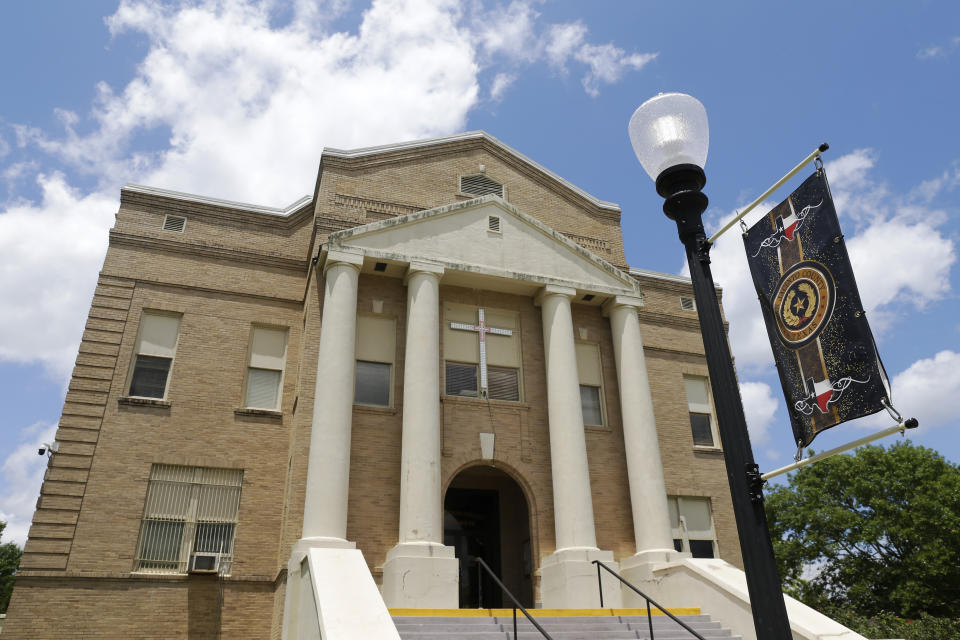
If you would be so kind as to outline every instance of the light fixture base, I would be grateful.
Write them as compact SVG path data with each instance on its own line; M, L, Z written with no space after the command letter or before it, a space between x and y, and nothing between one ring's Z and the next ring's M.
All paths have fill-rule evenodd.
M696 213L698 217L706 208L708 204L708 197L701 191L707 181L702 167L692 164L679 164L666 169L657 177L656 186L658 194L665 198L663 208L665 215L674 220L678 220L685 214Z

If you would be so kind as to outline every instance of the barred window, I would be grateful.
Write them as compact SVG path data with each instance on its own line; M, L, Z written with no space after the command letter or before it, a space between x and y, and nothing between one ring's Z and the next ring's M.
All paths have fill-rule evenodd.
M143 518L137 550L135 570L152 573L185 573L190 566L191 556L201 554L213 558L220 572L228 575L231 566L243 471L238 469L209 468L159 464L153 464L147 491Z

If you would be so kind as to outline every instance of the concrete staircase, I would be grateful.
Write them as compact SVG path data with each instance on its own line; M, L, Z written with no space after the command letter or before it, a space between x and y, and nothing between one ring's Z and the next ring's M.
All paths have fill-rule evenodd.
M423 611L426 615L417 615L417 610L404 610L402 615L393 614L393 619L402 640L541 640L544 636L518 611L518 637L514 639L512 610L459 610L440 611L432 610ZM645 610L606 610L585 611L571 616L567 610L560 615L549 615L560 611L535 610L530 612L554 640L606 640L651 639ZM741 640L708 616L686 610L672 612L707 640ZM653 640L691 640L696 638L666 615L653 615Z

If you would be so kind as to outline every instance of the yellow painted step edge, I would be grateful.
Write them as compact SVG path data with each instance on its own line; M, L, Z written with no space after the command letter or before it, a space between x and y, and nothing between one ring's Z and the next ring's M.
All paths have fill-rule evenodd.
M388 610L392 616L403 617L410 616L431 617L512 617L513 609L427 609L405 608L392 608ZM603 616L647 616L647 609L642 608L616 609L527 609L532 617L572 617ZM699 615L702 611L697 607L672 607L667 609L674 615ZM651 615L664 615L659 609L653 609ZM518 611L518 617L523 617L523 613Z

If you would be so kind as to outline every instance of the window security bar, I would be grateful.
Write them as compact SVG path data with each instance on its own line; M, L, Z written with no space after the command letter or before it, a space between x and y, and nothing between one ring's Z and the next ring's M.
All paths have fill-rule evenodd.
M598 585L600 593L600 607L603 608L603 590L601 576L601 567L639 595L645 599L650 635L650 639L654 640L654 633L652 621L651 604L680 625L692 635L699 640L706 640L703 636L699 634L677 617L638 589L633 585L600 561L595 560L591 562L597 566Z
M512 640L517 640L518 636L517 619L517 608L521 611L536 629L548 640L553 640L553 639L519 602L515 596L510 592L484 561L482 558L476 557L473 560L488 573L492 579L510 599L513 603L513 633ZM478 571L478 582L479 586L478 593L479 599L478 603L482 609L483 592L482 587L482 580L483 574Z

